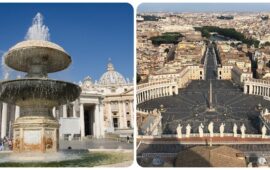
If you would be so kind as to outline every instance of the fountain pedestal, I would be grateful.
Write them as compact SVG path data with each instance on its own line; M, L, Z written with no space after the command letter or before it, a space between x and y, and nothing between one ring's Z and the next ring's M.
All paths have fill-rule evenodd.
M31 152L35 151L40 152L55 152L58 150L59 146L58 142L59 134L59 123L55 119L51 117L33 116L26 116L22 117L19 117L15 122L13 126L13 132L14 140L13 138L14 143L13 148L14 152Z

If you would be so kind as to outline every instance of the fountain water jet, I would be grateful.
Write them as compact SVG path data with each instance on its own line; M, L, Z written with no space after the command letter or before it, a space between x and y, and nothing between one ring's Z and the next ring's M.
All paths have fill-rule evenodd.
M72 83L61 81L48 79L47 74L65 69L71 64L71 58L62 47L49 41L49 35L48 28L42 23L42 15L38 13L34 19L33 24L29 29L26 38L28 40L20 42L11 48L5 55L5 64L13 69L27 73L26 77L19 79L0 82L0 98L2 101L20 106L20 117L16 119L13 125L13 147L15 152L38 152L49 153L58 151L59 146L59 124L52 114L52 108L59 105L64 104L70 101L74 101L80 94L81 90L79 86Z
M26 40L41 40L50 41L50 39L49 28L43 24L43 17L41 13L37 13L33 20L32 26L29 28L27 33L25 37Z

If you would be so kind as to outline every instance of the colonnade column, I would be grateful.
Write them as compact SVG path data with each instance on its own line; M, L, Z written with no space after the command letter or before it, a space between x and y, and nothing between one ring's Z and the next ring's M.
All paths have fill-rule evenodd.
M100 136L100 125L99 110L99 104L96 104L95 106L94 117L94 121L95 119L94 124L94 136L97 138L101 137Z
M53 107L52 112L54 118L56 118L56 107Z
M253 94L253 85L250 85L249 88L249 94Z
M104 108L103 104L99 104L99 111L100 125L100 137L104 137Z
M176 85L175 90L176 90L175 94L178 95L179 94L178 89L178 85Z
M15 121L20 115L20 108L21 107L17 106L15 108Z
M118 111L119 115L118 126L119 124L118 128L121 127L119 128L123 128L123 121L122 116L123 118L123 113L121 107L121 103L123 102L119 101L118 102Z
M77 116L76 117L76 112L75 101L72 108L73 108L73 117L76 118Z
M67 105L65 105L67 104L63 105L63 118L67 118Z
M244 94L247 94L247 85L244 85Z
M81 133L81 137L82 139L85 135L85 129L84 114L84 105L82 104L80 104L80 125Z
M169 86L169 95L172 95L172 86Z
M111 105L109 101L107 104L108 104L107 108L108 106L109 118L110 125L109 126L111 127L109 127L112 132L114 131L113 121L111 109Z
M3 106L2 109L2 115L1 130L1 138L4 138L7 134L6 135L7 131L7 103L3 103L2 106Z
M123 106L123 119L124 125L123 123L123 128L127 128L127 124L126 111L126 103L124 100L123 104L122 108Z
M133 115L134 117L133 107L133 103L131 100L129 103L130 119L131 126L133 129L134 125L134 121L133 123L134 118Z

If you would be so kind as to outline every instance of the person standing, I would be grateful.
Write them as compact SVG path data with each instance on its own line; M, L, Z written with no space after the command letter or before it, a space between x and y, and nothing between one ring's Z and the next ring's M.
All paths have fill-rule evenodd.
M3 149L3 140L4 139L0 138L0 151L3 151L4 147Z
M8 150L8 138L5 136L3 140L3 150Z
M8 139L8 142L9 150L12 150L13 148L12 139Z

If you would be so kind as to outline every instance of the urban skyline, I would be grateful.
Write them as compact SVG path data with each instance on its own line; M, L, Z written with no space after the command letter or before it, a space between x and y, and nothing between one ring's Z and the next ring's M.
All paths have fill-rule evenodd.
M270 4L268 3L143 3L138 6L137 11L138 13L147 12L198 12L251 12L269 12L270 10Z

